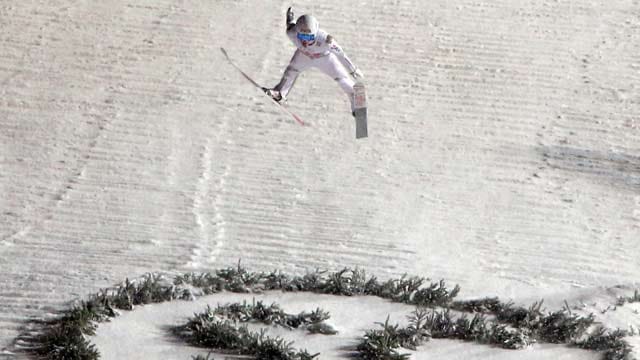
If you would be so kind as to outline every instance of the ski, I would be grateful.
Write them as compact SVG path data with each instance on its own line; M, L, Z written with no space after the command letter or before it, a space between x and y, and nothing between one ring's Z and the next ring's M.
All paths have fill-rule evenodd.
M220 49L223 54L229 63L241 73L245 79L246 79L253 85L259 89L261 93L267 97L283 111L295 119L299 124L304 126L305 122L301 118L286 107L282 104L273 99L272 97L264 93L263 88L249 76L239 67L232 61L225 49L221 47Z
M367 120L367 103L366 99L365 86L361 81L357 81L353 88L354 88L354 115L356 123L356 139L368 137Z

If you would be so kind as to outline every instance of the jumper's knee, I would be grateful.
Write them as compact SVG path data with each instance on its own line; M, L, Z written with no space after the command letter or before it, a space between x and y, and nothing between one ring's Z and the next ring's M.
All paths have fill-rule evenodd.
M347 77L343 77L341 78L337 78L335 79L343 90L349 99L352 110L353 110L354 106L354 88L355 82L349 78Z

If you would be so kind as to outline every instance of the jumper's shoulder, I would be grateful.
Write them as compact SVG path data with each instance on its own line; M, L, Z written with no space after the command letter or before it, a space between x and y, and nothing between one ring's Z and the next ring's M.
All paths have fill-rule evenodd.
M341 51L341 48L337 41L333 35L327 34L324 41L324 46L333 51Z
M336 40L332 35L328 34L327 35L324 42L324 46L330 51L340 54L342 53L342 49Z
M316 43L321 46L327 43L327 38L329 35L327 32L321 29L319 29L316 35Z

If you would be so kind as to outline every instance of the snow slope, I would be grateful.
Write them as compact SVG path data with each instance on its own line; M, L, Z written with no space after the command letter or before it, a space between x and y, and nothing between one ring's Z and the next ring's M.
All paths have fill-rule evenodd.
M302 128L281 113L227 64L218 48L225 47L232 58L261 84L275 85L293 50L282 30L286 1L115 1L35 0L0 4L0 284L0 354L11 358L11 344L26 319L42 318L101 288L150 271L210 270L235 264L239 260L251 269L303 272L307 269L358 266L382 277L408 273L461 284L463 297L496 295L521 302L542 298L596 297L606 286L638 287L640 248L640 2L633 0L574 2L559 0L525 1L345 1L294 2L296 12L312 12L365 73L370 99L370 138L356 142L347 102L335 83L315 70L302 75L289 97L289 106L312 126ZM627 323L639 323L638 316L630 312ZM481 352L469 352L476 358L488 358Z

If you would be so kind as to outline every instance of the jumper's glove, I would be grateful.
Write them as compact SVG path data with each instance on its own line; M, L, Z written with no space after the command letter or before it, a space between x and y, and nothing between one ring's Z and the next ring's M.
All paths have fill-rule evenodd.
M295 24L294 19L294 13L291 6L287 9L286 18L286 25L287 27L291 26Z
M357 68L355 70L350 73L354 78L354 79L358 80L363 79L364 76L362 72Z

